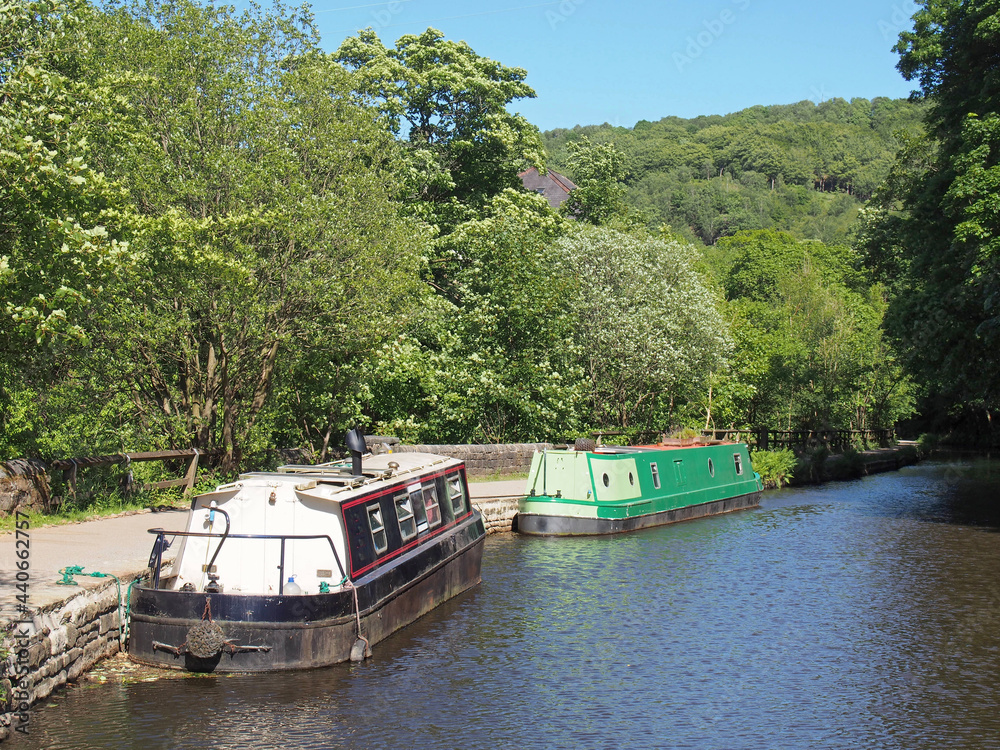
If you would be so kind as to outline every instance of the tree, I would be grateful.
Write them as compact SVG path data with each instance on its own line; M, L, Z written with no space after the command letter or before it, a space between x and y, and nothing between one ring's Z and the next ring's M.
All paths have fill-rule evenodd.
M269 446L276 417L268 409L275 380L297 369L320 369L376 348L393 330L415 287L419 265L413 238L391 201L396 152L390 135L376 124L377 115L355 100L349 75L319 52L309 16L270 14L251 9L238 17L230 7L152 0L112 9L90 29L96 40L89 68L125 80L117 92L128 108L128 128L104 129L100 166L125 186L134 209L118 218L144 262L117 287L118 297L95 312L93 323L99 356L88 360L106 385L117 383L133 404L136 420L169 444L223 449L226 469L236 469L245 454ZM327 431L330 415L308 410L293 417L318 420L313 430Z
M671 240L661 240L606 228L581 228L556 242L555 248L567 277L575 279L577 286L571 297L576 324L573 338L581 353L588 389L588 421L596 426L629 429L662 429L678 418L681 408L707 390L709 375L724 369L728 345L725 326L712 297L695 268L697 254L693 247Z
M346 40L332 58L356 72L357 89L376 103L394 132L406 139L409 168L404 181L404 194L413 213L446 232L462 221L475 217L475 210L505 189L519 187L517 173L527 165L541 166L542 150L537 129L521 115L508 113L507 107L518 99L535 97L535 93L525 82L526 70L506 66L476 54L466 43L446 40L441 32L429 27L422 35L403 35L391 50L386 48L370 28Z
M0 203L0 282L4 303L0 333L10 347L14 336L25 335L39 344L63 338L84 338L78 315L102 281L112 275L125 250L104 229L101 213L111 205L115 196L103 175L90 166L91 149L81 122L88 109L100 106L101 94L70 77L77 66L81 19L87 13L85 4L14 1L0 8Z
M1000 237L996 193L1000 177L1000 4L996 0L923 0L914 18L914 30L903 32L895 48L900 54L899 69L907 79L919 81L919 96L930 103L926 113L928 140L912 142L901 153L889 181L881 188L868 215L860 238L870 261L885 272L885 281L895 292L889 311L890 328L905 348L908 364L928 389L928 404L945 404L930 416L941 425L974 415L977 425L995 434L994 418L1000 403Z
M83 29L91 11L85 3L73 0L46 2L15 0L0 7L0 434L0 446L5 456L36 454L43 449L40 427L53 384L67 373L67 349L89 341L88 310L135 260L127 244L106 228L110 213L120 204L120 194L93 164L94 152L86 124L92 113L114 111L112 90L83 82L80 59L89 44Z
M561 273L558 257L550 248L554 239L565 232L565 222L552 212L543 197L509 189L494 198L483 210L481 219L465 222L439 242L440 258L434 265L432 282L438 291L405 333L385 346L384 355L374 362L368 382L371 413L380 427L412 440L476 441L481 442L535 441L577 435L583 386L568 300L573 279Z
M734 383L728 383L751 425L781 425L789 429L864 429L890 427L912 412L913 387L881 327L886 308L882 286L872 286L856 270L851 250L796 240L785 232L742 232L720 240L714 264L729 301L737 344Z
M569 172L577 186L560 208L564 214L598 226L628 219L629 209L624 200L626 192L623 183L626 176L625 158L612 143L592 144L588 137L584 136L578 140L567 143Z

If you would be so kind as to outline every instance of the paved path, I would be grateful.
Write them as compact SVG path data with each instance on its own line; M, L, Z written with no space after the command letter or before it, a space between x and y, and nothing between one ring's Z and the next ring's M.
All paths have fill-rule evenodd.
M121 576L137 575L146 569L154 537L146 532L149 528L182 529L187 510L154 511L141 512L137 514L64 525L29 529L29 606L33 609L47 606L71 596L79 588L57 584L60 569L72 565L83 566L85 574L97 571ZM15 619L16 596L20 593L16 588L16 537L14 532L0 532L0 619ZM523 493L526 479L491 482L470 482L470 491L473 501L516 497ZM93 588L106 583L107 579L79 575L74 578L82 587Z
M141 512L137 514L56 526L29 529L29 606L33 609L47 606L73 595L80 587L57 585L61 577L58 571L62 568L75 565L84 567L84 573L99 572L110 573L120 577L138 573L146 568L153 540L147 529L156 527L181 528L187 511L171 510L158 512ZM16 595L20 593L16 588L16 535L12 532L0 533L0 619L12 616ZM78 575L74 578L82 587L93 588L105 584L107 579Z

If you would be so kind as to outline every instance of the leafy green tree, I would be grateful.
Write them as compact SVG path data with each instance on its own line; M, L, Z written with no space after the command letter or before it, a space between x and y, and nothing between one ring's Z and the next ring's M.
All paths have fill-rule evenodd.
M152 0L111 9L90 29L95 41L89 69L125 81L117 90L129 113L125 127L104 129L99 165L126 187L134 210L119 217L143 263L117 287L118 298L94 312L95 344L101 355L88 361L108 388L117 383L131 402L136 420L166 443L224 450L226 468L237 468L244 456L269 446L279 418L269 406L277 376L286 388L290 372L321 368L374 349L393 329L411 299L420 264L413 237L391 200L396 151L389 133L377 126L377 115L354 100L350 75L319 52L309 16L248 11L239 16L230 7ZM323 431L336 411L284 410L284 415ZM332 379L324 387L348 388Z
M695 268L698 257L694 248L672 240L662 240L606 228L581 228L556 242L555 249L567 277L575 279L577 286L571 297L576 323L573 337L582 355L588 390L588 421L596 426L629 429L662 429L680 418L682 408L706 391L711 374L725 369L729 344L726 327L703 280Z
M80 78L80 59L89 42L83 29L91 11L85 3L72 0L48 2L14 0L0 7L0 448L4 456L35 455L46 448L40 438L53 385L66 375L67 349L89 341L88 309L135 260L127 245L106 228L108 215L119 203L120 195L93 163L93 150L86 123L92 113L113 110L113 90L87 84Z
M408 169L403 180L405 196L413 213L446 232L465 219L475 218L475 210L503 190L519 186L517 174L526 164L541 166L542 150L537 129L519 114L511 114L506 108L518 99L535 97L535 93L525 82L526 70L506 66L476 54L466 43L446 40L441 32L429 27L423 34L402 36L391 49L385 47L371 28L345 40L332 58L356 72L356 88L376 103L394 132L406 139Z
M555 215L541 196L507 189L484 207L481 219L465 222L439 243L440 257L434 265L431 281L436 290L405 334L386 344L381 356L373 364L368 382L371 414L380 428L412 440L467 442L535 441L578 434L583 381L573 340L573 322L567 300L573 280L562 273L550 243L565 231L565 222Z
M612 143L594 144L584 135L582 139L567 143L569 173L577 186L561 206L563 214L598 226L627 221L629 209L624 200L626 191L623 183L626 177L625 158Z
M878 285L870 287L864 275L856 272L854 254L846 248L800 241L783 232L743 232L721 240L712 261L731 306L737 348L733 381L726 384L751 425L781 426L788 429L864 429L890 427L912 413L914 389L881 326L886 311L885 290Z
M569 166L569 145L587 137L592 144L612 146L627 160L625 203L643 212L651 229L666 223L709 245L739 231L773 228L789 232L801 239L818 239L829 244L844 244L857 211L888 173L901 140L898 133L919 134L921 104L880 99L831 100L818 105L808 101L786 106L754 107L728 115L691 118L666 117L657 122L640 121L633 129L606 125L561 129L542 134L549 165L575 176Z
M996 436L995 416L1000 405L1000 226L997 220L997 189L1000 178L1000 71L1000 4L993 0L922 0L914 17L914 30L903 32L895 49L900 55L899 69L907 79L919 82L919 95L929 103L926 113L929 139L911 141L901 153L891 175L866 214L860 240L872 265L882 270L886 284L895 291L888 315L890 328L903 345L909 366L927 389L926 407L938 430L960 420Z
M111 275L125 248L109 236L101 221L101 213L110 206L114 196L104 177L89 165L90 147L80 120L101 92L91 90L62 71L75 68L74 54L64 51L81 43L80 20L84 5L16 1L0 8L0 172L0 285L3 295L1 334L10 346L13 337L26 336L39 344L62 338L82 339L85 335L79 321L80 312L107 275Z

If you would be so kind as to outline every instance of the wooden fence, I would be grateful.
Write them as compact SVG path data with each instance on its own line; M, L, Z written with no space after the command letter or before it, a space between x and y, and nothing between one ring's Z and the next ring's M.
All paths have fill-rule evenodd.
M196 482L200 458L221 455L220 451L200 451L194 448L186 450L171 450L131 453L55 460L48 463L49 469L57 469L63 471L63 480L68 484L71 493L75 498L77 490L77 475L79 469L122 464L127 468L133 462L188 460L185 474L182 478L166 480L142 485L142 489L162 489L183 486L185 495L191 492ZM128 491L134 489L131 478L131 472L127 472L123 482L123 490Z
M757 428L745 428L737 430L703 430L700 439L721 440L747 443L750 447L759 450L807 450L817 448L825 448L832 451L841 451L851 448L885 447L896 442L895 429L857 430L773 430ZM619 431L598 431L590 434L600 443L606 442L606 438L627 438L626 442L637 444L656 443L665 438L665 434L657 431L630 433Z

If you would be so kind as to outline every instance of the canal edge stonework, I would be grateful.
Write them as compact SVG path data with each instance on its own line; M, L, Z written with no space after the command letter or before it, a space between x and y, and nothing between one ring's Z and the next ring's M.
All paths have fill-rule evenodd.
M28 668L21 676L21 689L14 689L8 676L2 681L6 697L0 715L0 742L15 731L14 717L20 705L26 702L28 709L49 696L54 690L75 680L101 660L120 652L122 639L121 620L123 605L116 584L110 580L97 588L81 590L63 600L47 605L33 615L27 637L19 643L7 659L18 669ZM25 627L17 622L3 619L0 623L5 643L10 647L18 630ZM135 579L145 574L146 570L121 579L122 597L126 596L127 586ZM20 692L27 693L27 701L15 700Z

